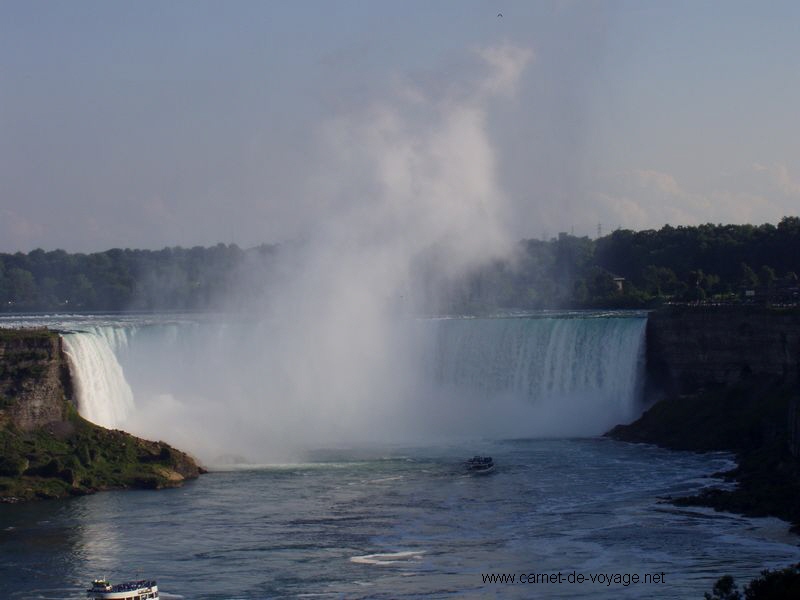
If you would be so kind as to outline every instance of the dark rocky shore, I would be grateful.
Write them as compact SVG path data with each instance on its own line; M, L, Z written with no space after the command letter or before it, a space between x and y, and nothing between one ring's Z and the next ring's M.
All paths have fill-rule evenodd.
M635 422L614 428L607 435L618 440L649 443L673 449L702 452L727 451L736 454L737 467L721 476L737 484L734 489L709 489L696 496L671 500L676 504L705 506L752 516L774 516L791 522L793 532L800 533L800 392L798 372L800 368L800 312L796 309L771 309L763 307L671 307L651 313L647 328L648 393L664 397Z
M117 430L109 430L89 422L79 416L75 405L71 380L59 335L46 329L0 330L0 503L88 494L102 490L136 488L155 489L178 486L188 479L195 478L204 471L190 456L162 442L147 441Z
M792 451L792 432L789 416L796 413L798 398L795 391L773 383L753 381L747 384L665 399L657 403L633 424L617 426L606 435L618 440L649 443L672 449L703 452L726 451L735 453L738 467L721 475L726 479L738 483L733 490L712 488L696 496L672 499L675 504L705 506L752 516L775 516L790 522L795 533L800 533L800 459Z

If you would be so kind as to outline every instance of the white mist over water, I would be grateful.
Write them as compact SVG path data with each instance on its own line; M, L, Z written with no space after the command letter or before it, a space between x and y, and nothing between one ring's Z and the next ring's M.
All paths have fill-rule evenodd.
M579 317L455 319L398 319L405 336L386 340L388 356L396 352L398 373L405 381L362 403L357 379L334 381L331 387L353 385L354 402L333 402L330 395L306 398L299 394L278 349L269 344L269 326L252 322L212 322L157 325L135 328L98 328L68 335L71 345L99 354L82 356L88 366L106 365L110 382L118 382L117 373L124 370L126 385L105 385L110 413L123 412L131 386L137 405L118 426L144 437L164 439L213 464L221 456L243 456L252 461L293 460L308 448L380 443L426 443L460 439L596 435L637 415L643 358L645 318L625 316L606 318L590 315ZM102 376L102 372L84 369L77 373L77 378ZM267 353L247 356L260 339ZM105 339L122 340L113 355ZM92 420L93 405L81 406L81 413ZM371 385L369 372L362 379Z
M200 358L201 364L213 364L220 377L227 378L232 389L220 391L224 402L241 403L258 391L256 414L265 406L264 438L343 441L368 435L373 439L404 436L391 421L414 389L417 338L408 335L406 316L428 310L440 284L463 274L467 269L507 253L510 246L505 226L506 200L496 175L495 153L486 127L489 111L507 102L532 54L528 49L505 46L475 52L475 78L431 92L409 83L398 83L385 100L330 119L319 133L318 156L311 157L306 195L308 208L303 240L282 247L280 271L269 291L254 310L248 332L221 355ZM232 289L231 305L238 304L237 289ZM417 274L424 273L429 281L422 283Z
M145 437L160 437L207 459L226 453L268 460L290 457L297 449L351 443L424 441L455 436L511 436L597 433L622 414L630 395L617 399L612 385L594 380L576 387L542 383L557 380L556 371L577 366L568 362L553 363L538 375L542 388L534 393L520 384L486 388L494 373L477 370L482 385L431 378L428 368L453 351L469 363L469 351L455 341L435 348L448 326L411 318L433 309L442 289L471 268L510 252L505 198L497 178L496 158L487 127L490 110L511 101L520 74L532 57L529 50L505 45L476 52L475 79L441 83L434 93L399 83L388 101L332 118L320 133L319 155L311 158L307 186L308 217L305 239L281 247L278 269L265 294L246 316L200 325L142 328L130 333L90 332L105 344L86 341L82 349L101 352L113 347L135 394L135 410L123 409L102 417ZM568 335L532 336L536 341L523 343L504 368L535 375L518 362L532 359L532 343L553 346L545 355L570 352L595 361L576 327ZM492 342L476 338L466 345L496 344L494 351L503 352L508 339L491 335ZM240 306L237 288L230 290L231 306ZM613 379L617 374L599 366L595 371ZM91 382L96 368L78 374ZM635 351L621 360L637 362ZM241 281L241 289L252 289L252 282ZM101 367L117 368L103 357ZM120 387L110 383L109 398Z

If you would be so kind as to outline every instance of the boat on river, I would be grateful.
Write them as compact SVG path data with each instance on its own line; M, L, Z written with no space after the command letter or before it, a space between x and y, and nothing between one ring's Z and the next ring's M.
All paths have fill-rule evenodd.
M87 598L93 600L144 600L159 599L158 587L155 580L141 580L131 581L113 585L108 581L104 579L97 579L92 582L92 587L87 590Z
M494 471L494 463L492 457L476 455L465 462L466 469L471 474L486 474Z

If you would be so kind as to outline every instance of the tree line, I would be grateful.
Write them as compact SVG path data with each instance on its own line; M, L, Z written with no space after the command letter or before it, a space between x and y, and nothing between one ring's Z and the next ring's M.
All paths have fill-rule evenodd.
M247 267L267 263L275 252L275 247L264 245L244 250L235 245L219 244L213 247L169 248L158 250L113 249L103 252L84 254L71 254L61 250L46 252L39 248L28 253L0 254L0 310L5 312L50 311L191 310L206 309L218 306L225 291L246 275Z
M800 217L785 217L776 225L735 225L665 226L658 230L619 230L594 240L562 233L550 240L520 240L513 256L489 262L454 280L418 260L419 279L445 288L436 292L436 312L481 312L500 309L591 308L649 307L665 301L705 302L797 301L797 274L800 270ZM222 244L211 247L167 248L160 250L113 249L84 255L38 249L28 253L0 254L0 310L7 312L48 311L191 310L219 308L231 288L254 298L270 288L270 273L285 249L272 244L246 249Z
M665 302L798 302L797 274L800 270L800 217L785 217L776 225L735 225L665 226L658 230L633 231L621 229L595 240L563 233L549 241L527 240L520 242L516 256L484 266L451 290L451 302L465 311L498 308L514 309L577 308L645 308Z

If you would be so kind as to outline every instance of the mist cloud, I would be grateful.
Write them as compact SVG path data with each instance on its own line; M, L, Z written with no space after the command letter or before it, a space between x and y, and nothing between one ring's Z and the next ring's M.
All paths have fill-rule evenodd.
M485 92L490 95L502 94L511 96L516 90L521 74L529 62L534 58L533 50L508 44L480 49L477 52L491 69L491 75L483 82L482 87Z
M427 308L430 290L420 293L420 286L445 282L473 266L504 253L513 245L505 227L507 202L496 175L496 153L487 130L487 116L500 96L509 95L530 53L507 46L479 52L473 81L457 95L402 87L360 111L339 114L319 130L317 151L309 163L307 199L315 210L306 217L301 238L281 249L277 274L246 324L233 322L237 335L222 334L208 351L193 347L193 363L202 366L176 386L193 389L188 398L160 389L137 401L137 410L127 426L134 430L151 424L180 422L184 445L206 456L222 448L262 457L306 445L413 438L421 429L437 431L441 436L478 434L485 425L485 418L451 420L446 398L433 398L420 392L425 341L415 317ZM419 281L419 265L435 258L433 281ZM231 289L231 303L237 304L237 288ZM250 282L242 281L242 289L252 289Z

